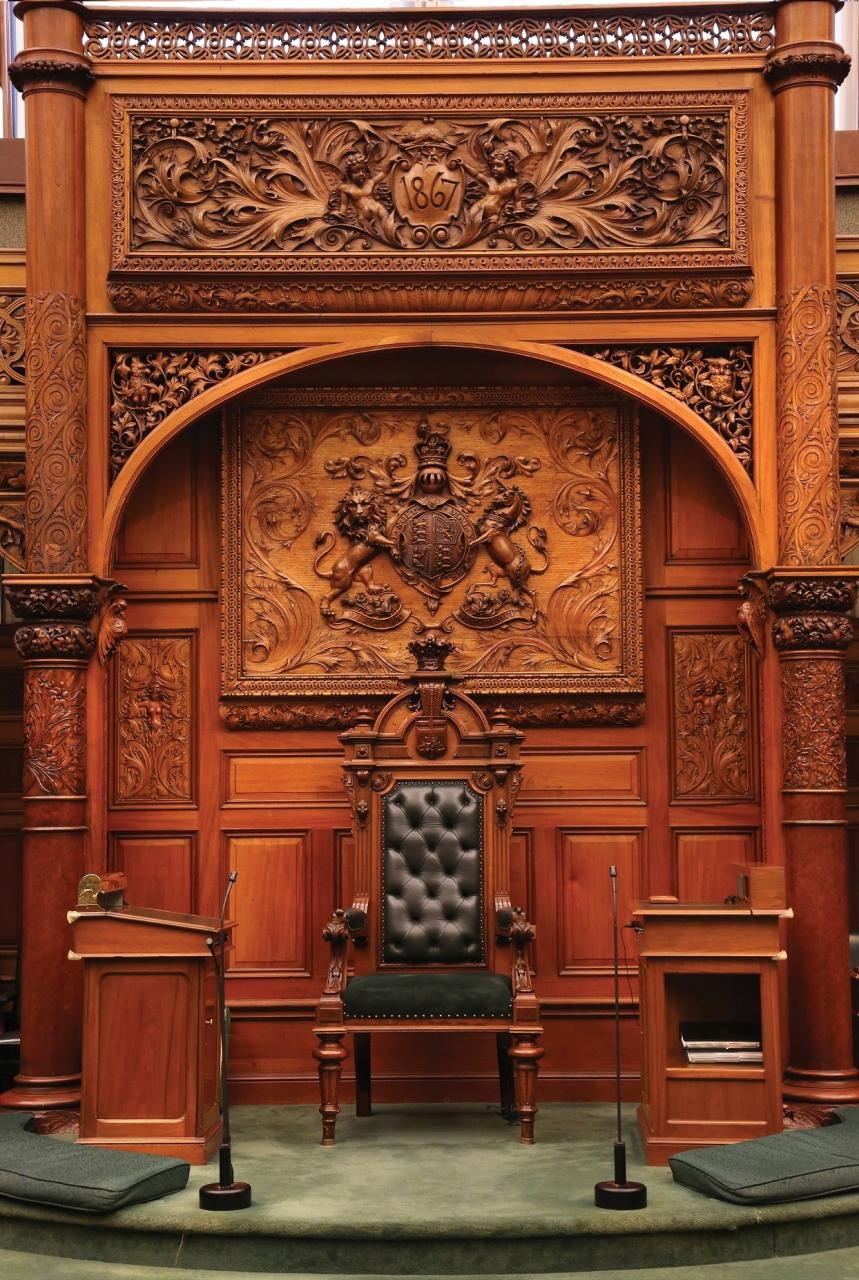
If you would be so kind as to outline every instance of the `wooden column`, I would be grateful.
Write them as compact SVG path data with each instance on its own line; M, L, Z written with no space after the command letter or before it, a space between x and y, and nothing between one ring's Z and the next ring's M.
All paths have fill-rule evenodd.
M789 933L790 1047L785 1096L820 1102L859 1101L859 1076L853 1064L848 955L845 706L843 653L853 634L848 613L856 594L840 556L836 382L833 133L834 91L848 70L849 60L832 38L836 0L782 0L777 9L777 42L766 73L775 97L777 165L778 342L777 373L780 567L770 575L769 603L777 615L773 635L781 659L784 822L788 899L796 915Z
M27 245L26 575L5 582L12 605L26 623L16 632L16 645L25 662L24 729L25 742L22 949L22 1063L14 1087L0 1098L1 1105L33 1109L63 1108L79 1101L81 1010L81 970L66 959L71 939L65 913L74 905L84 864L85 815L86 667L96 641L88 624L100 599L97 585L87 571L84 135L84 102L91 75L82 48L82 7L71 0L20 0L15 12L24 18L26 47L11 66L12 77L25 96L27 116Z

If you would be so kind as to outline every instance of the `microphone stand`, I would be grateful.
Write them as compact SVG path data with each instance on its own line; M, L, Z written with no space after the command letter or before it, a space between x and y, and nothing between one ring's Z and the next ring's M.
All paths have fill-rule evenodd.
M617 867L611 864L610 869L612 902L615 1026L615 1089L616 1111L616 1141L614 1147L614 1180L600 1182L595 1185L594 1192L595 1206L615 1210L628 1210L645 1208L647 1204L647 1189L643 1183L626 1181L626 1149L622 1134L621 1093L621 1052L618 931L617 902Z
M221 910L219 937L209 937L206 941L215 964L219 1006L219 1021L221 1048L220 1101L222 1120L222 1137L219 1152L219 1181L201 1186L199 1193L200 1208L204 1210L237 1210L251 1206L251 1186L247 1182L235 1182L232 1160L227 1074L228 1049L226 1027L225 980L225 956L226 938L225 925L227 904L234 884L237 878L237 871L231 871Z

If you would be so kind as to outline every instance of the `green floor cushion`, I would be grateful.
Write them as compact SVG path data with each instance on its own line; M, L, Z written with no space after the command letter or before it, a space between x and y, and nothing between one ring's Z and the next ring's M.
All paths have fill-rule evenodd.
M460 973L442 972L412 973L378 973L355 978L348 983L344 995L345 1019L436 1019L509 1018L512 1014L512 988L510 978L496 973L465 971Z
M740 1204L764 1204L807 1199L859 1189L859 1115L851 1109L837 1112L839 1123L824 1128L795 1130L735 1144L694 1150L671 1157L669 1162L675 1181L709 1196Z
M137 1203L156 1199L185 1188L191 1167L183 1160L81 1145L29 1132L26 1127L32 1118L28 1113L0 1113L0 1196L68 1209L103 1213Z

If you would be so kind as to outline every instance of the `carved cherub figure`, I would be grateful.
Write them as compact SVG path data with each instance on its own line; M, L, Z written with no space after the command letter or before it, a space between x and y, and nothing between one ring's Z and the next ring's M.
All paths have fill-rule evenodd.
M535 212L539 204L534 187L531 183L522 181L518 171L520 158L511 148L501 149L486 142L484 146L488 170L476 170L465 162L461 162L462 167L472 178L466 193L470 203L468 207L468 219L473 223L482 222L490 226Z
M395 220L393 214L393 201L387 182L391 171L401 159L397 153L374 175L364 153L356 151L346 155L343 162L344 179L331 191L328 202L329 214L338 219L348 218L351 205L357 221L387 240L395 239Z

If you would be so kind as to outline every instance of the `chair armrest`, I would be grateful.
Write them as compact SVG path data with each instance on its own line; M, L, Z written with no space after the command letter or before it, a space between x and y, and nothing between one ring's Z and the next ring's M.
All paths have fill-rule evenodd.
M526 920L524 911L520 908L496 902L496 925L499 943L513 944L514 952L512 967L512 979L514 995L533 991L532 985L530 963L528 951L531 943L536 938L536 927Z
M322 930L323 940L330 944L332 952L324 989L324 994L341 994L346 985L348 944L352 942L359 946L367 944L367 913L362 905L354 905L347 910L337 909Z

